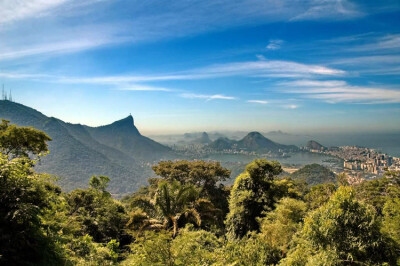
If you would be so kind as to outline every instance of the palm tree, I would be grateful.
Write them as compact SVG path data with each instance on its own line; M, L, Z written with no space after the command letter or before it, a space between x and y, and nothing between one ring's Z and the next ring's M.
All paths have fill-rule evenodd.
M168 229L172 228L174 237L177 234L179 227L187 223L191 223L200 227L202 220L202 215L198 210L202 210L204 218L210 218L212 215L213 206L211 202L206 199L199 198L199 191L192 185L183 185L177 181L170 182L164 181L158 185L157 191L153 199L145 196L136 197L132 202L132 206L137 208L135 212L132 213L128 225L136 229L144 230Z

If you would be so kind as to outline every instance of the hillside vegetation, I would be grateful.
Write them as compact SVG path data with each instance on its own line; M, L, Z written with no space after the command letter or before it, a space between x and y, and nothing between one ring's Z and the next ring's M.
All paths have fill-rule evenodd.
M34 168L39 172L45 172L59 176L58 183L68 191L75 188L87 186L87 178L94 174L112 176L109 188L113 194L122 194L136 190L145 183L152 171L146 164L162 159L174 158L169 148L141 135L134 125L133 117L129 116L106 126L96 127L90 127L78 124L71 124L52 117L48 117L33 109L17 103L1 100L0 105L0 113L1 117L21 126L32 126L45 132L53 139L49 144L50 154L41 160Z
M335 183L336 181L336 176L332 171L325 167L321 165L317 164L309 164L311 165L307 165L291 174L290 177L295 180L300 180L306 182L309 186L328 183Z
M95 175L88 180L88 188L78 188L68 192L61 190L48 175L35 172L34 163L47 154L51 137L44 132L30 127L18 127L3 120L0 127L0 265L400 265L400 172L390 172L383 178L351 186L342 180L339 184L330 183L307 187L301 181L288 178L276 178L283 171L279 162L257 159L247 165L245 170L236 179L232 188L222 184L231 173L217 162L191 161L162 161L152 167L157 177L149 179L146 185L119 201L114 199L108 191L110 180L107 176Z

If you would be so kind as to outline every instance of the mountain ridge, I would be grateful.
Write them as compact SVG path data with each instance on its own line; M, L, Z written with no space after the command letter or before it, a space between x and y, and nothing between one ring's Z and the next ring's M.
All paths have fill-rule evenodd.
M54 140L49 142L50 154L43 158L35 167L40 172L46 172L60 177L58 183L66 190L87 186L87 181L91 175L106 175L111 178L110 191L116 194L121 194L131 192L146 182L146 178L150 175L151 169L146 164L154 161L172 156L169 148L141 135L135 126L131 115L108 125L97 127L68 123L54 117L49 117L30 107L17 103L5 100L0 100L0 117L20 126L32 126L45 132Z
M219 138L209 144L209 148L210 147L217 150L232 149L243 149L249 151L262 152L271 151L275 152L281 150L298 150L298 147L293 145L286 145L275 142L267 138L259 132L254 131L249 133L241 139L237 141L226 138Z

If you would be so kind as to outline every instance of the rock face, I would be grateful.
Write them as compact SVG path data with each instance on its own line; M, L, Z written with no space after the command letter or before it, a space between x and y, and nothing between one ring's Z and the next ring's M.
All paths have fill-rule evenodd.
M148 162L160 159L167 159L173 156L169 148L141 135L135 126L132 115L106 126L96 127L67 123L53 117L49 117L29 107L9 101L0 101L0 117L9 120L14 124L22 126L31 126L46 132L53 139L49 144L50 154L43 158L35 168L39 171L54 174L60 177L59 183L66 190L87 186L88 181L91 175L106 175L111 178L110 187L111 192L118 194L134 191L141 185L146 183L146 180L151 172L148 168L141 166Z
M327 148L325 147L319 143L313 140L311 140L307 142L306 146L308 149L315 150L323 150Z

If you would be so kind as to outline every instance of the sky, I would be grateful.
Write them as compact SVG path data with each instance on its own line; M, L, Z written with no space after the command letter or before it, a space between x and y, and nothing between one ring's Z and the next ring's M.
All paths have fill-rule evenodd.
M49 116L53 116L68 122L97 126L107 124L132 114L140 131L146 134L167 134L200 131L215 131L222 130L261 131L280 130L291 133L352 132L400 132L400 0L236 0L197 1L193 0L158 1L114 0L0 0L0 81L8 92L11 88L14 101L36 109Z

